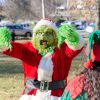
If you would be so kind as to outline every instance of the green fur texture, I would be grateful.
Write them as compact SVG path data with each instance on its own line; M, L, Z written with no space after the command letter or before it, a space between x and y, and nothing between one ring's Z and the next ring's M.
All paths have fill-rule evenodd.
M1 27L3 28L0 28L0 48L3 48L5 46L9 48L10 50L11 48L11 43L10 45L11 39L11 34L9 30L5 27Z
M74 27L71 26L67 24L65 24L61 26L58 28L59 33L58 34L58 47L62 42L66 41L69 45L77 45L79 41L79 35Z
M51 54L54 52L53 47L53 46L57 46L57 43L58 41L56 33L52 28L45 25L40 26L35 32L34 30L34 35L32 41L33 44L36 49L38 50L39 54L42 54L40 55L44 56L48 53L52 53ZM43 44L42 46L40 42L42 40L46 40L47 42L47 43L46 47L47 45L46 49ZM51 35L47 34L50 33ZM50 36L52 35L52 37Z

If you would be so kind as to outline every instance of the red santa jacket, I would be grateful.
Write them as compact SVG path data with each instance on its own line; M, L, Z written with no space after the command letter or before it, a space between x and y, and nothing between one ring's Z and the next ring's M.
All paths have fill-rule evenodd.
M26 78L38 79L38 66L42 57L38 52L33 46L31 42L23 43L25 44L14 42L10 43L12 44L12 50L8 50L3 52L5 54L13 57L16 58L20 59L22 61L23 69L25 80L26 82ZM53 65L53 69L52 78L51 76L52 80L52 81L61 80L63 80L67 78L68 74L71 64L72 60L77 54L81 52L82 49L78 50L72 50L68 47L66 43L63 43L60 48L55 47L54 49L54 53L53 53L51 58L52 58ZM51 91L51 95L60 97L62 94L64 89L59 89L57 90L53 90ZM31 93L35 95L37 90L33 89L35 90Z

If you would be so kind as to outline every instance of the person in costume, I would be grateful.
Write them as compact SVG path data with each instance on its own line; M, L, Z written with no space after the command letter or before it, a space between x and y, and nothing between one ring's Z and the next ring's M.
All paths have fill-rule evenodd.
M36 25L34 28L34 32L33 34L32 41L24 43L21 43L10 41L11 39L10 35L8 33L10 32L5 28L1 28L0 31L0 46L1 48L5 47L8 48L7 50L3 51L3 54L5 54L21 60L22 61L24 76L24 89L23 94L20 99L21 100L60 100L60 98L63 92L67 82L66 78L68 75L69 70L71 65L72 59L79 54L82 50L84 44L84 40L83 39L77 32L74 28L68 25L62 25L58 30L55 24L55 23L50 20L45 19L41 19Z
M80 74L76 75L70 82L66 87L63 94L61 98L61 100L100 100L100 30L97 30L93 32L89 35L88 44L85 49L85 53L87 58L88 58L84 63L84 67L83 71L80 72Z

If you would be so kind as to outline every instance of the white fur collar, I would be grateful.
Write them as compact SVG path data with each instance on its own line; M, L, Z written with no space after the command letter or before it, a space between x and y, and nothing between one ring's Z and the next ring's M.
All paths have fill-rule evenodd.
M38 68L38 80L40 81L44 80L45 81L50 81L48 82L52 81L53 67L52 56L53 55L49 53L47 54L41 58Z

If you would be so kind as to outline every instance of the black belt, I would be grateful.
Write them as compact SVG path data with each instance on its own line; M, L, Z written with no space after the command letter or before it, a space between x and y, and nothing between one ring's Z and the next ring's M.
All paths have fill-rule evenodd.
M33 89L39 89L40 91L51 90L55 90L65 88L66 84L66 80L60 80L51 82L41 81L31 79L27 79L26 84L26 90L27 88L29 92L29 89L31 91Z

